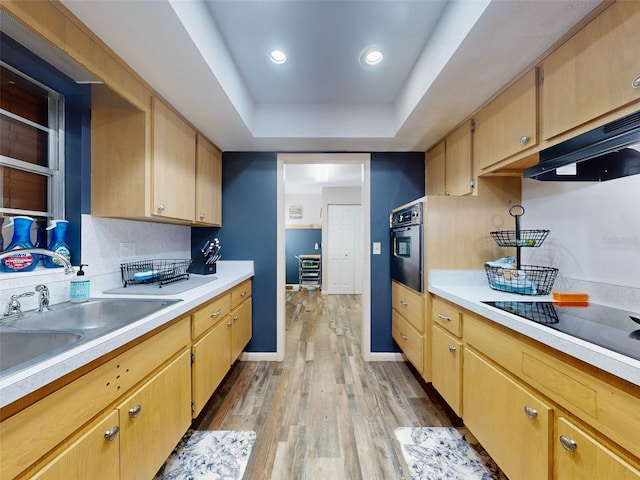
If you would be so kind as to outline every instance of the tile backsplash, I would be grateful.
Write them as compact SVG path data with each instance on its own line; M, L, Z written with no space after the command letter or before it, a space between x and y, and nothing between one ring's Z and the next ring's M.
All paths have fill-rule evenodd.
M190 227L126 220L102 218L82 214L81 240L82 246L81 263L89 265L85 269L90 280L92 294L121 285L120 266L122 262L160 258L173 259L189 259L191 254L190 245ZM49 287L52 304L69 301L69 283L72 277L64 274L61 270L40 268L33 272L21 273L0 273L0 309L4 306L11 295L33 290L36 285L42 283ZM24 311L37 308L37 300L34 296L21 299L21 303Z

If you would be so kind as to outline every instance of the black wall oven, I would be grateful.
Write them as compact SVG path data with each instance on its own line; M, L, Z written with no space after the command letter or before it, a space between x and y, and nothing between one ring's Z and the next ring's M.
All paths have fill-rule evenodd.
M391 254L391 278L418 292L423 292L423 207L422 202L393 210L390 216Z

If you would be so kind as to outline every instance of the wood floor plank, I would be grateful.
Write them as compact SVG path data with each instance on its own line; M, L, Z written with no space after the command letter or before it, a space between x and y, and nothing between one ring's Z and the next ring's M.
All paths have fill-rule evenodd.
M407 468L394 435L395 428L410 426L459 426L459 421L434 390L417 379L415 371L402 362L363 362L361 351L361 301L359 295L324 295L319 291L302 290L297 292L286 291L286 349L284 362L237 362L194 423L193 428L216 430L254 430L257 436L244 479L257 480L343 479L348 480L392 480L408 478Z

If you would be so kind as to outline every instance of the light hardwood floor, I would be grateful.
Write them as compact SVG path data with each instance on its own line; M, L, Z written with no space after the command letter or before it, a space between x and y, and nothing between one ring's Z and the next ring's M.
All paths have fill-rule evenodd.
M216 430L255 430L257 437L244 479L301 480L409 479L409 475L394 433L394 428L413 426L458 426L457 419L430 386L424 388L407 365L401 362L363 362L360 349L361 319L360 297L355 295L323 295L318 291L287 292L286 354L284 362L237 362L194 424L194 428Z

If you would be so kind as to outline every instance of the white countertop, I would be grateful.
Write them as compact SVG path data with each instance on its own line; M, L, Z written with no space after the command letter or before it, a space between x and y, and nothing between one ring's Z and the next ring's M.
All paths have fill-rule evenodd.
M475 313L526 336L630 382L640 387L640 361L580 339L481 303L483 301L551 301L551 296L533 296L513 294L494 290L489 287L484 272L466 271L430 271L428 291Z
M254 261L220 261L217 265L217 273L208 277L210 281L179 294L171 295L116 295L94 294L92 298L122 298L182 299L182 300L140 320L73 348L0 379L0 408L5 406L59 378L161 326L213 298L245 280L254 276ZM192 277L202 277L193 273Z

